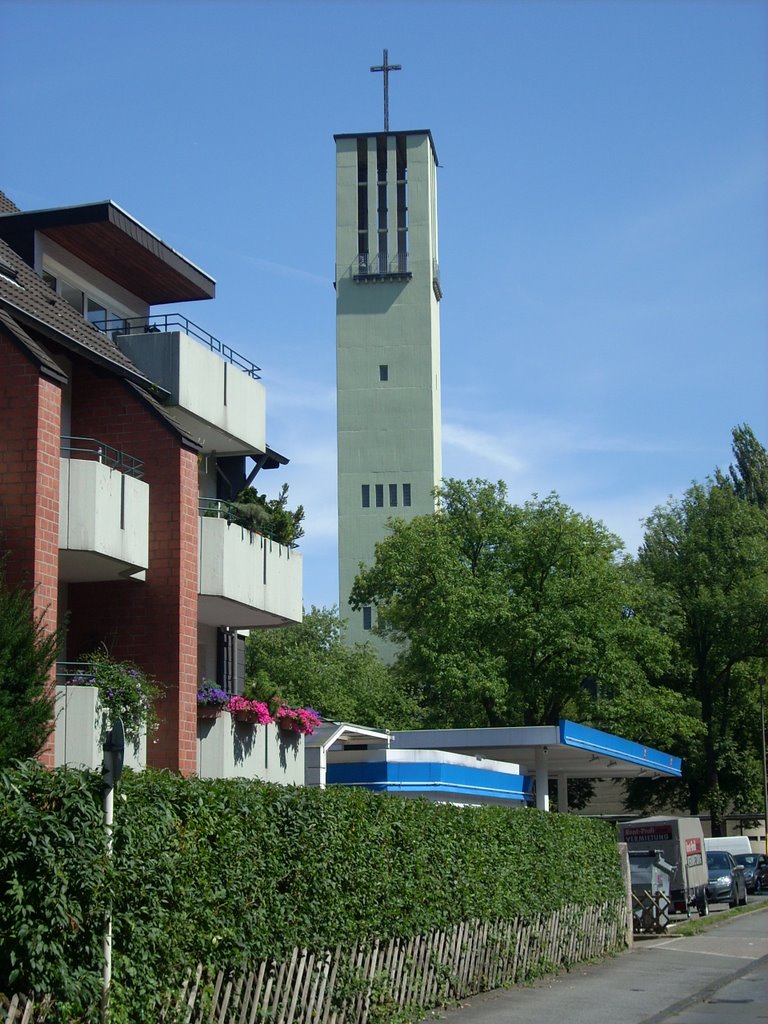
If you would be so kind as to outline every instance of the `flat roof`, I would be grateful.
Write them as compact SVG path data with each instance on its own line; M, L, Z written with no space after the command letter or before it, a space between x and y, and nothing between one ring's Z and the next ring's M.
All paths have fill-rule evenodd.
M334 141L345 139L359 138L400 136L403 135L422 135L428 138L433 155L436 164L439 165L439 162L433 138L430 129L418 129L420 130L386 131L376 131L345 133L338 133L333 135Z
M566 720L561 720L557 726L398 731L391 733L392 749L438 749L518 763L521 773L534 775L536 770L536 753L544 754L549 777L564 775L570 778L682 777L682 762L680 758L636 742Z

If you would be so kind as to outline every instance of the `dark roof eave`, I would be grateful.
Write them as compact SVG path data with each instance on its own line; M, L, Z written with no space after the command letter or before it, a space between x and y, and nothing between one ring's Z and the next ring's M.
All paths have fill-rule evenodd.
M151 304L213 298L215 294L215 280L185 257L169 246L110 199L95 203L25 212L0 214L0 236L22 254L31 266L34 232L41 232L82 258L88 254L82 248L90 243L83 239L83 232L96 230L99 236L106 231L107 237L101 241L101 258L110 258L104 246L110 240L120 239L119 246L129 255L133 269L123 271L124 280L118 281ZM156 294L151 294L153 278L167 278ZM138 265L142 268L137 277L135 272ZM152 273L152 265L157 269L157 274Z
M58 366L50 355L39 343L32 339L5 309L0 308L0 326L4 327L14 341L37 366L43 375L62 384L67 384L69 379L66 373Z
M151 389L163 397L169 397L170 393L136 370L134 371L118 362L114 362L63 332L0 297L0 309L5 308L12 314L13 319L85 358L144 389Z

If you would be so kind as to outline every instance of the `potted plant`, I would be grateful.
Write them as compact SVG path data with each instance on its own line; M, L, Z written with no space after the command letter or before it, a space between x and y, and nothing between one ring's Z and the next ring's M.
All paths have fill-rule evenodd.
M143 732L150 732L159 724L153 703L161 691L154 678L132 662L113 660L103 649L83 656L83 670L70 680L73 685L91 685L98 689L100 704L112 722L119 717L122 721L127 742L137 745Z
M198 719L213 719L218 718L230 700L230 695L214 683L204 680L197 692L197 703Z
M274 720L265 702L236 695L229 699L226 709L237 721L252 724L272 724Z
M274 719L280 729L289 732L305 735L312 735L322 722L319 713L310 708L292 708L286 705L281 705L276 709Z

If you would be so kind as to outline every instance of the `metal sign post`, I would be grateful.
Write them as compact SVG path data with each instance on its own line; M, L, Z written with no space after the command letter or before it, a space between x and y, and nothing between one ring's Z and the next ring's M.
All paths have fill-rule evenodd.
M107 732L103 748L104 753L103 764L103 784L102 793L107 857L111 859L113 851L113 828L114 792L123 770L124 752L124 727L121 719L115 719L111 730ZM112 918L111 905L108 905L105 916L105 923L103 941L103 981L101 1003L101 1023L106 1024L108 1008L109 988L111 983L112 963Z

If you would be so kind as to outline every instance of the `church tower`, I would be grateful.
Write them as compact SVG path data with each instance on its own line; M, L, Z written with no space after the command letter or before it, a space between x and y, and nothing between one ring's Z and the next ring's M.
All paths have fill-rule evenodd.
M385 132L336 135L336 304L337 416L340 614L347 619L349 643L373 640L370 630L375 623L375 609L350 610L349 596L360 563L373 563L375 542L385 537L388 517L409 518L434 511L433 489L441 482L441 453L439 283L436 182L437 158L429 130L389 131L386 97L387 58L382 69L385 73ZM388 652L383 642L375 642L384 655Z

